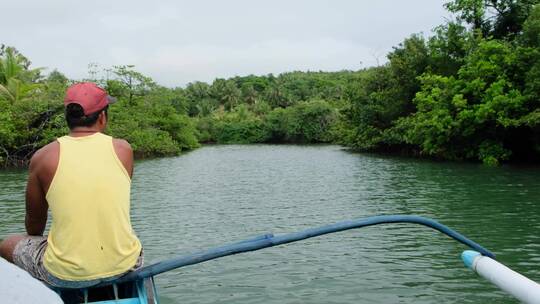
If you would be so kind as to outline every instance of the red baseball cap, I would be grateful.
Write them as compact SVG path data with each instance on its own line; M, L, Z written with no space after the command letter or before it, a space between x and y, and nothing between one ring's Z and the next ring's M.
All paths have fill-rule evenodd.
M95 83L89 82L80 82L82 83L77 83L71 86L67 89L64 101L64 105L67 106L68 104L75 103L80 104L84 111L84 115L92 114L102 109L109 104L116 102L116 98L109 96L106 91L102 88L98 87Z

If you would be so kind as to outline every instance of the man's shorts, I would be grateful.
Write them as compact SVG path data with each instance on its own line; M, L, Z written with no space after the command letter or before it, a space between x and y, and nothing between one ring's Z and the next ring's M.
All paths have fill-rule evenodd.
M54 276L47 271L43 264L43 258L47 245L47 236L28 236L17 243L13 253L13 258L15 264L29 273L35 278L55 287L68 288L84 288L93 286L100 283L112 281L126 274L125 273L111 277L85 281L68 281L60 279ZM144 259L143 254L143 250L142 250L134 267L127 272L136 270L142 267Z

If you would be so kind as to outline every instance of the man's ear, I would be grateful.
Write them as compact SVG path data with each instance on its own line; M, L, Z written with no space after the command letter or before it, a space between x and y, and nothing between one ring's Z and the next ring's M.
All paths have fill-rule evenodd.
M102 111L102 113L101 111L98 117L98 121L101 126L105 126L107 124L107 120L108 118L106 113L104 112L106 111Z

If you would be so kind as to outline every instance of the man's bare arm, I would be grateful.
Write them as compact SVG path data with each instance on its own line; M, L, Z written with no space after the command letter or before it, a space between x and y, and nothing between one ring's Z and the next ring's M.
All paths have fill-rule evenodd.
M132 177L133 173L133 164L134 162L133 151L130 145L126 140L120 139L114 139L113 141L113 145L116 153L126 170L129 176Z
M43 235L47 220L48 203L45 198L45 194L39 178L38 172L39 172L41 158L38 151L32 158L30 163L29 174L26 192L26 209L25 226L28 235Z

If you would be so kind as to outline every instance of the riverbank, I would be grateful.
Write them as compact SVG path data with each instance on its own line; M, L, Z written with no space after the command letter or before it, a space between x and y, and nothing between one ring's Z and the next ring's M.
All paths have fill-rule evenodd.
M342 145L340 145L343 150L353 154L364 155L375 157L388 158L410 159L412 161L425 161L437 163L474 164L479 164L479 161L469 160L450 160L448 159L422 155L420 151L402 150L389 150L367 151L357 149ZM206 142L193 149L180 151L182 152L168 154L150 155L143 153L134 152L134 156L136 161L147 160L157 160L163 158L170 158L184 155L205 147L222 146L250 145L257 146L261 145L272 146L297 146L302 147L336 145L332 143L294 143L284 142L254 143L230 143L226 144L214 142ZM498 166L507 166L519 168L540 168L540 160L535 158L530 160L522 159L502 164L498 164ZM5 163L0 163L0 171L4 170L19 169L27 169L30 161L20 161L15 164L9 165Z

